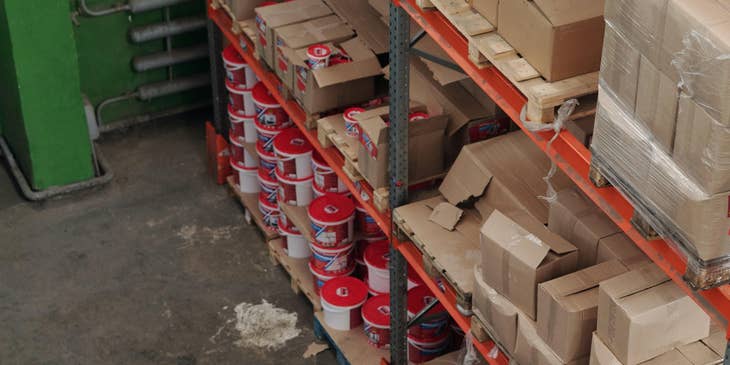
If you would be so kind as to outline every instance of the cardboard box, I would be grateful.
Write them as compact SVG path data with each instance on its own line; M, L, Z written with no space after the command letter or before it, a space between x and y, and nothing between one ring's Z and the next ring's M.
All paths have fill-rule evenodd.
M235 17L236 20L239 21L247 20L253 18L255 14L254 10L261 2L257 0L226 0L227 3Z
M640 363L640 365L707 365L718 364L722 359L722 352L718 352L707 343L708 338L685 345L671 350L663 354L649 360ZM595 332L592 337L592 345L590 359L590 365L622 365L607 346L603 342ZM724 342L724 336L720 336L722 337Z
M520 317L518 324L518 330L515 351L512 355L515 360L520 364L539 365L584 365L588 364L588 357L565 363L559 359L544 341L543 342L537 333L536 323L524 317Z
M517 333L517 327L519 311L517 307L491 287L487 285L483 278L481 268L478 264L474 269L474 283L472 295L473 300L472 305L472 309L478 312L479 319L487 323L493 331L499 343L503 345L505 350L510 353L514 352L515 344Z
M470 0L471 7L484 17L488 21L496 28L498 27L498 12L499 0Z
M601 60L601 68L600 77L604 84L616 95L622 106L629 113L633 113L636 106L637 90L638 86L640 61L641 55L633 46L630 41L615 29L611 24L607 24L605 30L605 36L603 46L603 52Z
M662 41L662 57L656 66L675 81L682 80L683 89L689 92L697 103L705 108L710 116L724 125L730 125L730 60L727 56L730 52L730 5L727 0L670 0L667 9L667 14ZM682 71L677 73L678 68Z
M636 107L635 111L637 120L647 126L661 146L668 154L672 153L674 141L677 116L677 107L679 100L679 90L677 84L657 69L647 58L642 56L640 60L638 89L636 99Z
M691 176L707 193L712 194L730 191L730 126L724 126L709 115L707 111L686 95L682 94L679 103L679 111L677 121L677 133L675 141L675 153L674 158L678 165Z
M409 180L413 182L430 178L444 172L443 150L445 133L448 122L447 116L441 115L408 123ZM357 115L360 128L360 144L358 148L358 169L363 176L374 189L388 186L388 139L389 127L384 118L388 116L389 110L386 106Z
M353 61L311 71L306 63L306 49L298 50L292 60L296 68L295 83L293 88L294 96L307 113L313 114L364 102L373 99L375 95L375 77L382 74L382 70L376 57L361 41L359 36L335 45L348 54Z
M590 339L591 334L596 330L598 308L598 287L601 282L626 272L626 268L619 261L609 261L539 284L538 295L537 326L539 335L549 346L561 361L568 362L587 357L590 353L591 344Z
M660 49L657 45L662 43L665 23L667 6L668 0L605 0L605 21L609 24L625 38L631 42L632 47L638 50L640 54L647 58L656 65L660 55Z
M550 206L548 226L550 230L558 234L578 248L578 269L585 268L596 264L597 249L600 240L621 231L602 211L575 189L566 189L558 192L557 198Z
M596 257L596 262L600 263L613 260L617 260L629 269L632 269L652 261L638 248L638 246L623 233L617 233L603 238L599 242Z
M565 129L569 131L576 139L581 142L584 146L589 147L591 143L593 135L595 120L595 116L588 116L579 119L566 121L565 124Z
M289 90L293 90L294 84L294 72L295 68L291 60L295 52L301 49L305 49L309 46L314 44L331 42L338 43L354 37L355 34L351 27L342 20L336 14L324 17L285 26L275 29L275 65L274 69L276 74L282 82Z
M380 20L381 16L367 1L361 0L325 0L325 2L337 15L348 23L356 32L366 46L376 54L379 55L389 52L389 44L388 27Z
M519 209L527 212L543 224L548 222L548 203L538 197L546 193L548 187L543 179L550 168L550 160L522 131L517 131L464 147L438 189L451 204L472 204L481 211L485 205L506 211ZM550 181L557 191L573 185L572 181L560 171ZM485 218L488 214L482 213Z
M549 0L512 0L499 2L498 32L514 48L537 70L549 81L556 81L599 70L604 29L603 10L604 0L589 1Z
M635 365L664 353L675 347L693 342L709 336L710 320L708 315L654 264L647 264L601 283L599 287L599 300L597 333L614 355L625 365Z
M279 27L322 17L332 14L332 10L321 0L295 0L268 6L255 8L257 32L258 36L256 50L260 58L264 60L270 67L274 68L275 39L274 30Z
M541 283L573 272L576 268L578 255L576 247L546 228L542 223L522 210L504 213L494 209L482 227L480 237L482 256L484 281L498 292L506 297L530 318L535 320L537 308L537 286Z

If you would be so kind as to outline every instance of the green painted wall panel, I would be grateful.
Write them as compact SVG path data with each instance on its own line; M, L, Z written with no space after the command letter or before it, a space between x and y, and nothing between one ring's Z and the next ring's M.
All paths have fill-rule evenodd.
M108 98L120 95L134 90L140 85L153 82L164 81L167 77L166 68L139 73L133 71L131 61L134 56L159 52L165 49L164 40L156 40L140 44L133 44L128 37L128 30L132 27L164 21L164 10L154 10L139 14L133 14L126 12L100 17L77 16L78 25L73 28L78 51L82 90L95 105ZM206 88L144 102L135 99L111 105L103 111L103 119L105 123L143 113L158 111L210 98L210 91ZM205 9L204 1L194 1L171 8L171 19L185 16L204 15ZM208 71L208 60L202 60L173 67L173 76L183 76ZM173 48L205 43L207 39L204 29L195 32L173 38ZM106 8L119 1L115 0L87 0L88 5L94 9ZM77 10L77 1L70 0L71 10Z
M3 81L10 90L9 101L2 104L4 133L33 188L41 190L55 185L64 185L93 177L93 167L91 161L91 149L80 94L79 74L74 40L66 4L52 1L40 3L26 0L1 0L5 28L0 33L6 33L0 45L3 54L0 69Z

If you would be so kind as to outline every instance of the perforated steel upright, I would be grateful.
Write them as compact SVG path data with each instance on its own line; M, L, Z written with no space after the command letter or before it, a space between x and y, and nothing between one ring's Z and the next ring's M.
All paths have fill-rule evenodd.
M221 55L223 48L223 36L220 30L213 20L207 19L208 42L210 65L214 121L216 132L227 135L228 131L227 112L227 92L225 86L225 79L220 75L225 75L225 71Z
M391 2L390 7L390 82L389 87L390 101L389 158L390 190L390 207L394 208L406 203L408 199L408 150L409 60L410 44L409 33L410 19L408 15L403 9ZM391 365L407 365L407 316L406 303L407 281L407 264L405 258L391 244L390 271L391 316ZM391 232L397 232L394 227Z

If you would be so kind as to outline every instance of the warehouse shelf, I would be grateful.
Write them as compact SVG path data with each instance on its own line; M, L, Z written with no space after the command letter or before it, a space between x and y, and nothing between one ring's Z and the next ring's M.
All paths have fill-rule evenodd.
M282 86L276 75L264 65L258 61L253 53L253 45L247 36L233 33L232 20L222 8L216 9L208 5L208 15L215 23L223 34L253 70L256 75L272 94L277 101L286 111L294 123L302 132L315 149L335 172L370 215L374 217L378 225L389 238L390 236L390 213L380 213L373 204L373 190L365 181L353 182L343 169L344 158L335 147L325 148L318 141L316 129L312 130L308 129L306 125L309 117L296 101L285 98L281 91Z
M679 254L666 242L662 240L647 241L633 226L630 221L635 209L615 188L597 188L590 182L589 173L591 158L591 152L568 131L561 132L549 148L548 142L554 136L554 132L530 132L521 120L521 115L527 100L508 79L494 67L479 68L469 60L467 41L439 11L424 10L417 6L415 0L393 0L393 4L401 8L432 37L457 65L483 89L506 113L577 185L593 201L679 286L712 316L726 325L730 319L730 286L726 285L703 291L695 291L681 278L686 268L686 258ZM402 243L398 246L409 261L418 261L420 257L408 257L412 249L407 245ZM417 269L422 276L427 274ZM455 319L461 322L458 314Z

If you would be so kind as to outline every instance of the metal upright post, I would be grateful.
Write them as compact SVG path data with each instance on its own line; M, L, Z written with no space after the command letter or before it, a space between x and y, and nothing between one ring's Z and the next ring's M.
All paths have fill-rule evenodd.
M409 15L401 8L390 1L390 81L389 85L390 103L389 156L390 191L389 192L391 209L408 202L408 137L409 75ZM407 264L404 257L391 244L390 257L391 359L391 365L407 365L407 316L406 303L407 281ZM395 225L391 224L394 234L396 230Z
M221 32L213 20L207 18L207 25L210 65L211 80L213 107L214 118L213 122L216 130L219 134L227 135L229 126L227 122L227 111L226 107L227 103L226 91L224 78L225 72L221 54L223 47L223 37Z

